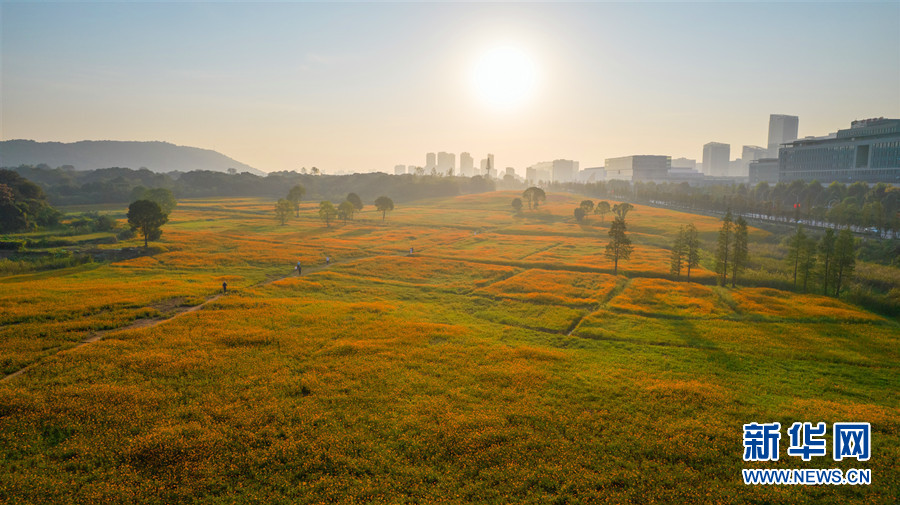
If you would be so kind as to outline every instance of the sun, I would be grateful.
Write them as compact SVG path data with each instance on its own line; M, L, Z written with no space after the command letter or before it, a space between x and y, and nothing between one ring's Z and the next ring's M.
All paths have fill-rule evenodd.
M471 83L475 93L485 104L498 109L515 109L528 102L533 96L537 87L538 72L534 61L527 53L512 45L502 45L493 48L483 53L475 63L471 77Z

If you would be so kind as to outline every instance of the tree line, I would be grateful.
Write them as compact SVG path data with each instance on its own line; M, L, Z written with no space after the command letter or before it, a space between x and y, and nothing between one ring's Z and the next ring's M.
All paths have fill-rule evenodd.
M677 183L631 182L614 180L590 183L553 183L548 187L599 197L605 197L682 209L720 214L730 210L736 215L752 216L772 221L793 222L802 221L815 226L838 228L850 226L859 229L867 229L882 236L900 233L900 188L882 182L871 187L860 181L848 185L840 182L824 185L816 181L807 183L802 181L782 182L772 185L763 181L753 186L746 184L692 186L686 182Z
M110 203L130 203L137 199L135 193L151 188L164 188L170 190L177 199L200 197L251 197L282 198L285 189L300 185L304 187L308 197L320 200L338 201L348 192L353 192L368 200L373 200L379 196L389 194L397 201L409 201L422 198L447 197L492 191L496 188L495 180L481 177L445 177L426 175L390 175L383 173L364 173L345 175L330 175L318 173L287 171L275 172L262 176L246 173L230 173L203 171L156 173L146 169L112 168L84 171L50 167L45 165L23 165L10 169L39 186L53 205L64 205Z
M326 227L330 227L333 220L340 219L346 224L348 220L353 220L355 214L363 209L364 205L362 200L358 194L351 192L346 196L345 200L336 206L329 200L324 200L319 203L318 215L325 223ZM275 216L281 225L285 224L292 211L299 217L299 204L307 190L301 185L295 185L289 191L286 197L278 200L275 205ZM391 198L384 196L379 196L374 200L374 205L378 211L382 213L382 221L386 219L386 213L394 209L394 204Z
M788 252L785 260L790 270L794 289L808 292L812 290L814 284L820 288L822 294L838 297L855 269L856 259L856 240L850 230L845 228L836 233L834 229L827 229L819 239L806 234L802 225L798 225L796 233L788 241Z
M812 291L814 286L820 288L822 294L838 297L855 269L856 255L856 240L848 227L837 232L829 227L819 239L807 234L802 225L798 225L796 233L788 240L788 251L784 261L791 270L794 289L804 292ZM736 287L740 275L748 265L750 258L748 224L743 216L734 217L730 209L725 211L713 253L714 269L718 285ZM590 214L604 216L610 212L614 215L608 232L609 240L605 248L605 255L613 264L613 273L617 274L619 260L628 260L633 249L627 233L626 215L634 207L626 202L611 205L606 201L595 202L585 199L572 211L577 222L582 222ZM676 281L684 274L689 282L692 270L701 265L702 245L697 228L693 223L680 226L670 250L670 272ZM518 214L522 212L522 199L516 197L511 205ZM545 193L541 189L540 194L545 199Z

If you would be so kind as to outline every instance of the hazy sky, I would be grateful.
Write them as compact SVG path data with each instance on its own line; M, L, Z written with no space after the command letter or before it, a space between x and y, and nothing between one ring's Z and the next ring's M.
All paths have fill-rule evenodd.
M476 160L494 152L497 167L514 166L521 175L528 164L558 158L578 159L583 167L604 165L604 158L634 154L659 154L700 159L704 142L732 143L732 158L738 157L743 144L766 146L769 113L799 115L801 136L820 135L848 127L851 120L877 116L900 117L900 2L804 3L656 2L518 3L78 2L2 2L1 138L68 142L80 140L156 140L213 149L265 171L317 166L326 171L392 171L394 164L424 164L426 151L470 152ZM519 76L520 66L500 62L499 90L533 79L533 86L509 91L523 97L502 108L484 99L485 90L473 85L472 73L482 56L497 47L512 48L533 72Z

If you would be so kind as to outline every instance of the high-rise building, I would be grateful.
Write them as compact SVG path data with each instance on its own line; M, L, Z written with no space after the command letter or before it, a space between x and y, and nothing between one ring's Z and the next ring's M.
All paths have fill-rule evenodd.
M533 185L541 182L546 183L551 181L552 162L540 162L526 168L526 182Z
M512 167L506 167L505 172L505 176L509 176L514 178L516 177L516 173L514 168Z
M749 167L752 162L759 159L768 158L768 149L761 147L744 145L742 148L742 154L740 159L733 163L732 172L728 175L737 176L748 176L749 172Z
M666 181L671 165L671 157L659 155L635 155L623 157L605 159L605 172L607 180L640 181Z
M461 176L470 177L474 175L474 161L471 155L467 152L462 152L459 157L459 175Z
M426 153L426 160L425 167L426 172L430 172L432 168L436 168L436 157L435 153Z
M767 149L769 158L777 158L780 145L785 143L795 141L798 137L798 126L799 120L797 116L784 115L778 114L771 114L769 122L768 139Z
M402 175L407 173L407 167L404 165L396 165L394 168L394 174L397 175Z
M752 161L759 159L766 158L768 150L765 148L757 146L752 146L744 145L742 148L742 154L741 158L744 162L748 164Z
M703 145L703 174L711 176L723 176L728 175L729 171L730 151L730 145L716 142L711 142Z
M778 181L789 182L795 180L811 181L816 180L824 185L836 181L850 183L860 181L868 183L883 182L900 185L900 119L874 118L852 122L849 129L840 130L833 135L800 139L789 143L781 149L779 158Z
M494 173L494 154L488 154L486 158L481 160L480 166L481 170L481 174L485 177L492 177Z
M557 159L552 162L551 177L553 182L570 182L576 180L578 169L578 162L573 160Z
M436 168L438 173L447 174L455 168L455 154L451 153L443 152L438 152L437 155L437 164Z

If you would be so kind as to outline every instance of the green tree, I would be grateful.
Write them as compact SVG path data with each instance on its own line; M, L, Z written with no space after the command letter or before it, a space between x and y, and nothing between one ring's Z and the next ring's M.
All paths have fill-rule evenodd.
M685 251L685 264L687 268L687 279L689 282L692 268L699 266L700 262L700 243L698 231L693 223L689 223L685 229L684 245Z
M144 199L146 199L144 195L145 195L148 190L149 189L142 185L138 185L131 189L130 200L133 201Z
M576 221L581 222L584 220L585 215L585 211L583 207L576 207L574 210L574 216L576 220Z
M291 204L295 213L296 217L299 217L299 204L301 200L305 194L306 190L302 185L294 185L289 191L286 198Z
M686 233L685 226L682 225L673 243L670 256L670 273L672 273L677 281L681 273L684 264L686 244Z
M38 226L50 226L58 224L62 214L48 205L44 192L38 185L12 170L0 169L0 233L20 231L28 229L34 229Z
M355 193L350 192L347 196L346 200L352 204L355 211L361 211L364 206L362 201L360 197Z
M828 287L830 282L834 276L833 260L835 249L835 239L834 230L829 228L820 240L817 246L820 263L819 277L822 283L823 294L828 295L829 293Z
M809 280L815 266L816 260L816 252L817 244L816 240L812 237L807 236L801 246L800 251L800 275L802 282L802 289L805 294L807 292Z
M595 206L593 201L591 200L583 200L582 202L581 200L579 207L583 210L585 215L589 215L593 211L594 207Z
M325 221L326 227L330 227L330 223L337 215L337 210L334 206L331 201L321 201L318 212L321 219Z
M595 214L599 214L601 217L601 222L605 223L605 215L611 212L611 207L608 201L601 201L597 203L594 212Z
M798 272L800 271L801 261L807 241L807 237L803 231L802 225L798 225L796 233L788 240L788 253L786 257L786 260L791 267L793 272L793 286L795 290L797 286Z
M885 213L883 204L879 201L872 201L866 203L863 207L861 213L861 223L865 228L872 227L877 228L879 233L883 233L884 221L884 217Z
M728 272L729 262L733 246L733 224L732 215L729 209L723 219L723 224L718 236L716 256L716 272L719 276L718 280L720 285L726 285Z
M835 242L834 255L835 283L834 296L839 297L842 286L845 280L850 277L855 269L856 244L852 232L848 229L844 229L839 234Z
M630 210L634 209L633 205L624 201L623 203L615 204L612 208L612 212L616 217L624 222L625 217Z
M157 203L164 214L169 215L177 205L177 201L171 191L165 188L154 188L146 191L140 199L153 201Z
M607 258L614 262L614 275L617 275L618 260L628 260L633 249L630 239L626 234L627 229L624 218L616 217L612 223L608 233L610 239L605 248L605 254Z
M276 219L279 220L281 225L284 225L291 212L294 209L292 204L289 200L281 198L283 199L279 199L275 206L275 211Z
M380 196L374 201L377 210L382 212L384 221L386 216L386 212L394 210L394 204L392 200L388 197L384 196Z
M533 186L528 188L524 191L522 196L524 200L528 203L529 210L536 209L539 207L539 203L546 200L546 195L543 189Z
M161 226L167 222L168 217L156 202L148 200L139 200L129 205L127 216L128 222L131 230L139 230L144 237L145 243L147 249L149 240L158 240L161 236Z
M355 210L355 206L348 200L346 200L340 204L337 209L338 217L343 220L346 225L347 219L352 219Z
M516 214L518 215L522 214L523 204L522 199L520 198L514 198L511 204Z
M732 261L732 287L735 287L738 274L744 269L749 258L748 230L747 223L743 217L739 216L737 220L734 235Z

